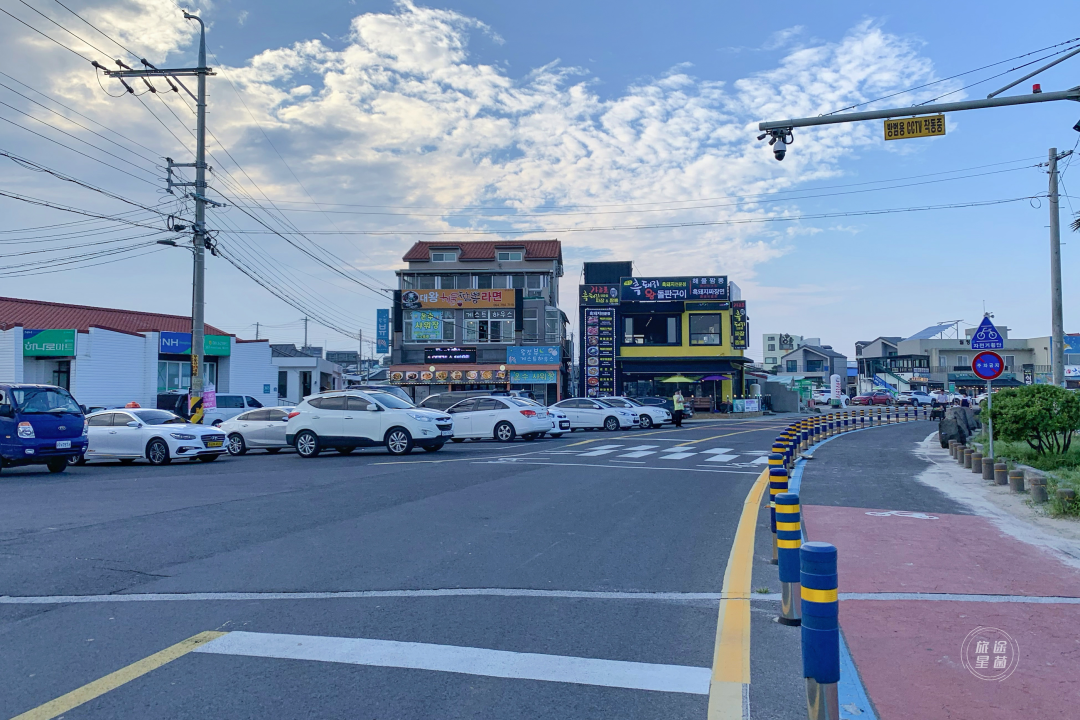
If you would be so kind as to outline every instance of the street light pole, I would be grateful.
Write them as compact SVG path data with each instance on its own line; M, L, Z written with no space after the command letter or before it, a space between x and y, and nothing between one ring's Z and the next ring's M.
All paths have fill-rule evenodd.
M195 222L193 230L194 258L194 277L192 317L192 339L191 356L192 372L189 402L194 411L192 415L193 422L201 421L204 385L205 291L205 254L207 239L205 220L206 180L205 143L206 83L207 71L206 64L205 27L200 18L184 12L185 19L195 19L200 25L200 39L197 74L197 114L195 176Z
M1059 158L1056 148L1049 148L1049 190L1051 289L1052 317L1052 355L1051 359L1052 381L1054 386L1064 387L1064 340L1060 240L1060 224L1057 162Z

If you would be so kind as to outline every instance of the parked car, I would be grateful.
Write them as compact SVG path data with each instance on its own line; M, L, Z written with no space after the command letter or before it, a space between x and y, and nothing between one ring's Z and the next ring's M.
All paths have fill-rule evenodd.
M412 403L412 399L402 388L392 385L385 385L358 384L351 385L346 389L353 390L358 390L364 392L385 392L394 395L403 400Z
M851 405L891 405L893 402L893 394L886 391L870 391L872 392L860 394L851 400Z
M289 413L285 441L295 448L301 458L314 458L324 449L335 449L342 454L349 454L359 447L385 446L392 455L406 455L418 446L429 452L438 451L453 435L453 419L447 414L416 406L392 394L383 392L362 392L349 390L326 393L306 398Z
M221 423L218 427L226 436L230 455L242 455L253 449L264 449L269 453L276 453L289 445L286 441L286 430L289 412L293 411L293 407L273 407L246 411L235 417Z
M673 400L669 397L644 396L636 397L625 398L637 402L646 407L661 407L672 413L674 409ZM693 417L694 413L689 397L687 397L684 406L684 419Z
M605 397L598 399L603 403L615 407L628 408L638 413L640 427L645 430L654 427L662 427L663 423L672 423L672 413L662 406L647 406L629 397Z
M167 465L174 459L198 459L204 462L210 462L227 452L225 435L218 428L189 423L183 418L169 411L153 409L126 409L108 410L92 414L87 418L89 446L85 455L79 462L98 460L118 460L126 464L145 457L152 465Z
M896 400L897 405L910 405L917 407L924 405L928 406L932 404L933 397L924 391L906 391L900 393Z
M560 438L564 433L572 431L569 418L563 410L552 406L547 409L552 428L547 433L548 436L554 438Z
M67 390L56 386L29 384L0 384L0 468L44 463L52 473L63 472L71 461L82 457L87 447L86 419L81 407Z
M528 441L534 440L552 428L547 410L526 399L515 397L477 397L463 400L447 410L453 419L453 442L462 442L468 438L481 439L493 438L501 442L511 442L517 435Z
M226 420L233 418L246 410L263 408L262 404L253 397L244 395L227 393L215 393L215 401L216 407L204 409L204 413L201 425L219 425ZM156 405L158 409L167 410L186 419L189 419L188 406L188 394L183 392L158 393Z
M595 428L613 431L621 429L631 429L640 425L639 413L629 409L612 407L595 399L587 398L570 398L550 406L567 414L571 430Z

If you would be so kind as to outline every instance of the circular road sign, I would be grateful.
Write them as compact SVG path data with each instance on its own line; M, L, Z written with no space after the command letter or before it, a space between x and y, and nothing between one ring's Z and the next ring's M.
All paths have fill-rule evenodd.
M1004 363L1002 357L995 352L986 351L978 353L973 359L972 364L972 371L980 378L986 380L992 380L1000 376L1004 370Z

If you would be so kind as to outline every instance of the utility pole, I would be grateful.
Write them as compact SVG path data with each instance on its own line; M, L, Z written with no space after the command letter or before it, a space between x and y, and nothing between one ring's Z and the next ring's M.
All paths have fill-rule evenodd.
M1050 251L1052 322L1051 361L1052 381L1055 386L1064 387L1064 336L1060 242L1060 227L1057 160L1059 156L1056 148L1049 148L1049 200L1050 222Z
M260 340L260 324L258 321L256 324L256 340Z
M106 75L120 79L130 94L135 91L122 79L128 77L140 77L149 85L148 77L164 77L174 91L179 92L169 79L175 80L196 101L197 111L196 146L194 193L190 195L195 200L195 221L192 228L194 261L192 307L191 378L189 408L192 423L200 423L203 415L202 399L204 387L205 287L205 252L211 245L205 222L206 204L220 205L206 199L206 172L205 151L206 77L214 73L206 65L205 26L199 17L184 11L184 18L200 23L200 39L197 68L159 69L142 59L144 70L134 70L117 60L120 71L105 70ZM179 78L193 76L197 77L197 95L193 95ZM172 183L172 168L187 164L176 164L169 160L168 188L193 185L190 183Z
M304 327L304 340L303 347L306 349L308 346L308 318L306 315L303 319Z

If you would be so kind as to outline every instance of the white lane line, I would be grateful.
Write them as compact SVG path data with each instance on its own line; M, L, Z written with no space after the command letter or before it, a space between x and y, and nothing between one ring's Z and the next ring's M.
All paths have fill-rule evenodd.
M634 452L630 452L617 456L623 458L634 458L643 457L651 455L656 454L656 451L652 450L639 450Z
M711 449L704 450L700 452L707 453L724 454L732 451L732 448L713 448Z
M736 458L740 456L738 455L715 454L708 457L704 459L708 462L727 462Z
M674 467L652 466L637 468L627 465L609 465L598 463L539 462L535 461L514 459L503 461L477 460L474 464L493 464L538 465L572 467L590 467L594 468L601 467L623 469L637 469L653 471L688 472L702 472L720 474L734 474L761 475L759 470L750 471L719 469L700 469L681 467Z
M744 451L743 454L752 455L763 455L767 456L767 455L771 454L771 451Z
M768 455L763 456L759 457L752 461L751 464L757 465L758 464L768 464Z
M696 452L671 452L666 454L660 455L658 459L667 460L675 460L682 459L693 456L697 454Z
M604 455L612 453L617 451L620 446L614 446L613 448L609 449L598 448L588 452L580 453L579 456L582 457L591 457Z
M611 459L611 462L631 464L646 464L645 461L627 460Z
M697 446L674 446L676 447L664 448L661 452L681 452L685 450L695 450Z
M212 654L288 659L425 670L504 678L533 680L667 692L708 695L711 668L656 664L495 650L481 648L369 639L276 634L235 631L203 645L193 651Z
M615 444L613 445L607 445L595 446L591 449L596 450L611 450L618 449L624 446L620 444Z
M626 448L624 450L631 451L635 451L654 450L659 446L653 445L639 445Z

